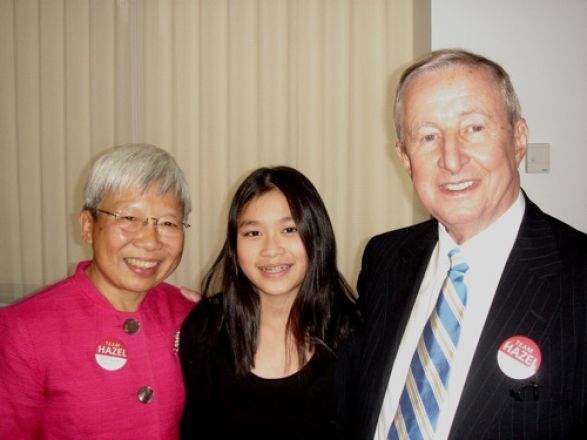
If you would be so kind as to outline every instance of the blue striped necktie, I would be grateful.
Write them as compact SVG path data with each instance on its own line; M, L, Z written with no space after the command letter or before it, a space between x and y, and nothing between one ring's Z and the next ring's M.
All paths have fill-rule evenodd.
M467 299L467 288L463 281L464 275L469 267L462 259L459 247L449 251L451 266L443 283L435 308L425 326L412 359L397 411L388 434L388 439L430 439L434 437L440 411L445 398L451 367L460 335L460 330Z

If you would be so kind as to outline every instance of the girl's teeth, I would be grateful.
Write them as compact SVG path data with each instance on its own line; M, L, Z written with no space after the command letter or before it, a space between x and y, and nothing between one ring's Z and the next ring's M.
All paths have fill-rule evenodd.
M260 269L265 272L267 272L274 273L283 271L288 269L289 267L289 265L282 265L278 266L261 266Z
M126 258L125 260L128 264L136 267L142 269L149 269L155 266L156 266L157 262L149 261L145 261L133 258Z

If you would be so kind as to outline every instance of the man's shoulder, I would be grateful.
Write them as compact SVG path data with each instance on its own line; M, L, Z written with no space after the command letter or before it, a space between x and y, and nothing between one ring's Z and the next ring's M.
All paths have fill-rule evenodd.
M366 247L372 250L379 249L384 249L401 248L405 246L410 246L415 242L419 242L436 239L437 233L437 221L433 219L410 226L385 232L372 237Z
M567 240L572 240L576 245L585 247L587 244L587 234L579 230L557 218L552 216L548 214L544 214L547 220L555 234L558 239Z
M543 211L534 203L528 201L521 226L509 260L511 265L521 263L534 273L538 273L542 279L552 276L562 276L567 280L571 280L578 285L584 285L587 275L587 235L559 219Z
M365 248L362 259L361 272L364 277L370 272L373 274L378 273L385 273L389 267L395 267L397 263L401 261L408 262L412 265L424 261L431 251L438 238L438 224L436 220L431 220L415 225L383 233L371 238Z
M549 214L542 211L534 204L530 202L528 205L528 214L526 218L525 232L530 239L545 239L550 236L554 239L555 246L564 257L565 255L584 254L587 250L587 235L561 220Z
M559 255L564 265L568 268L572 267L577 268L581 268L579 272L584 274L587 269L587 235L558 219L549 215L546 215L554 236Z

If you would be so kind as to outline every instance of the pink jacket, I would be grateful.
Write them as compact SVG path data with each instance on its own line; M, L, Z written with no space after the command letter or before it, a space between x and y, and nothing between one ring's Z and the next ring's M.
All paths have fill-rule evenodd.
M74 275L19 303L0 310L0 439L146 439L169 440L179 438L178 428L184 401L184 391L175 343L177 333L184 318L193 305L182 296L178 289L163 282L149 292L137 312L122 312L115 310L93 285L83 271L91 262L80 262Z

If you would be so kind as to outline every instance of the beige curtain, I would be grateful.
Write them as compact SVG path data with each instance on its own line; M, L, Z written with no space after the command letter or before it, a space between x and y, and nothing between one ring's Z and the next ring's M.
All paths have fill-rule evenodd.
M424 215L414 203L409 181L392 154L393 135L389 107L393 84L401 68L414 58L414 7L411 0L0 0L0 192L2 207L0 218L0 302L9 302L70 274L78 261L91 255L78 238L77 214L80 208L82 185L92 159L104 148L128 142L154 143L173 153L188 177L194 205L183 262L170 281L195 287L223 241L227 204L237 184L250 170L263 165L289 164L301 170L316 184L329 209L338 238L340 268L353 284L356 280L363 246L370 235L418 221Z

